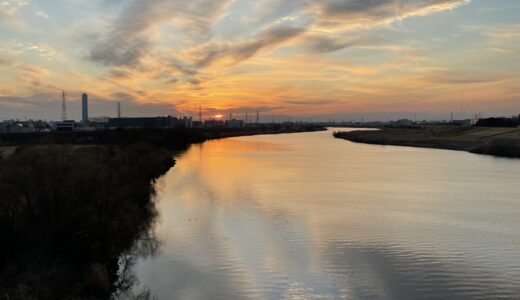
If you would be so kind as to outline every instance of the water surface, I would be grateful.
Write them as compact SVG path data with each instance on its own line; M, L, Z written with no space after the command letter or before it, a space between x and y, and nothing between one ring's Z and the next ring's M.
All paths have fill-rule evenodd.
M158 184L157 204L159 215L155 231L162 244L156 256L139 259L134 269L140 284L160 299L514 299L520 299L520 161L453 151L358 144L332 138L330 131L325 132L231 138L195 145L179 157L177 164Z

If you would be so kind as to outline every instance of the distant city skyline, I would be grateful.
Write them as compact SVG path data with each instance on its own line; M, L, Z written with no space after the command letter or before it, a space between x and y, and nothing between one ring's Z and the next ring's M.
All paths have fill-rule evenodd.
M511 116L520 113L520 16L520 2L516 0L385 0L375 1L353 0L194 0L189 2L180 0L70 1L61 0L49 1L7 0L0 3L0 119L36 119L59 120L61 115L61 91L66 90L68 118L82 120L82 93L88 93L89 117L116 116L119 101L125 116L189 115L198 116L199 105L203 107L204 116L261 112L263 121L288 119L324 121L364 119L368 121L400 119L450 119L450 112L458 119L462 111L467 119L480 112L485 116Z

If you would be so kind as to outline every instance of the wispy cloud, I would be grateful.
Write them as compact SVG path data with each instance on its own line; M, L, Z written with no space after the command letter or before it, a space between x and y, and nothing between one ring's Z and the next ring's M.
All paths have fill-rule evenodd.
M19 10L29 4L29 0L4 0L0 2L0 24L17 25L23 24L23 22L18 19L17 15Z
M207 34L211 31L211 27L224 12L225 7L229 4L231 0L196 0L188 2L182 1L152 0L146 1L132 0L125 8L106 33L99 36L89 54L89 59L110 66L138 66L143 57L150 53L154 45L152 40L153 30L165 23L175 23L194 34Z
M49 17L50 16L46 13L42 11L38 11L36 14L37 16L42 17L48 19Z
M230 44L227 43L210 45L201 51L202 57L196 64L197 67L207 67L219 60L228 59L234 64L248 59L252 57L262 50L271 49L284 43L289 40L298 36L304 33L306 29L300 28L280 26L268 29L249 41L242 41Z
M374 1L358 0L349 0L351 1L337 0L324 1L316 0L311 0L311 7L313 11L317 11L318 23L318 27L334 30L341 30L362 27L366 27L377 26L383 24L387 24L413 16L422 16L441 11L453 9L465 4L470 3L470 0L378 0Z

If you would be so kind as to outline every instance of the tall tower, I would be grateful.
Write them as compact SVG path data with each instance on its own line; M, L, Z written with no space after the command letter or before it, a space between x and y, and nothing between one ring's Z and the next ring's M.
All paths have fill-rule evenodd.
M199 106L199 121L202 122L202 109L200 105Z
M117 117L120 118L121 118L121 102L118 102L117 105Z
M246 118L245 123L249 123L249 116L247 111L246 113Z
M82 95L82 121L85 123L87 123L89 119L88 104L88 94L84 93Z
M460 110L461 116L461 120L465 119L464 118L464 94L462 91L461 96L461 106Z
M65 91L62 91L62 121L65 121L67 119L66 106L66 96Z
M259 110L257 110L256 115L256 123L259 124L260 122L260 114Z

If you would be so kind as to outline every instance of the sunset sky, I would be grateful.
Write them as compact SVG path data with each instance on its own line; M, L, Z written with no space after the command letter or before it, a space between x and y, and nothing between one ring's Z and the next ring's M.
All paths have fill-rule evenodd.
M417 114L421 118L449 118L450 111L460 114L462 105L467 118L480 111L484 116L520 114L520 1L513 0L91 0L0 0L0 120L14 118L57 119L61 116L60 93L63 89L69 94L68 111L70 118L80 119L80 94L86 91L90 96L92 116L114 116L117 102L121 100L124 116L181 114L196 115L200 104L205 116L261 110L263 118L285 119L289 116L325 120L346 118L389 119Z

